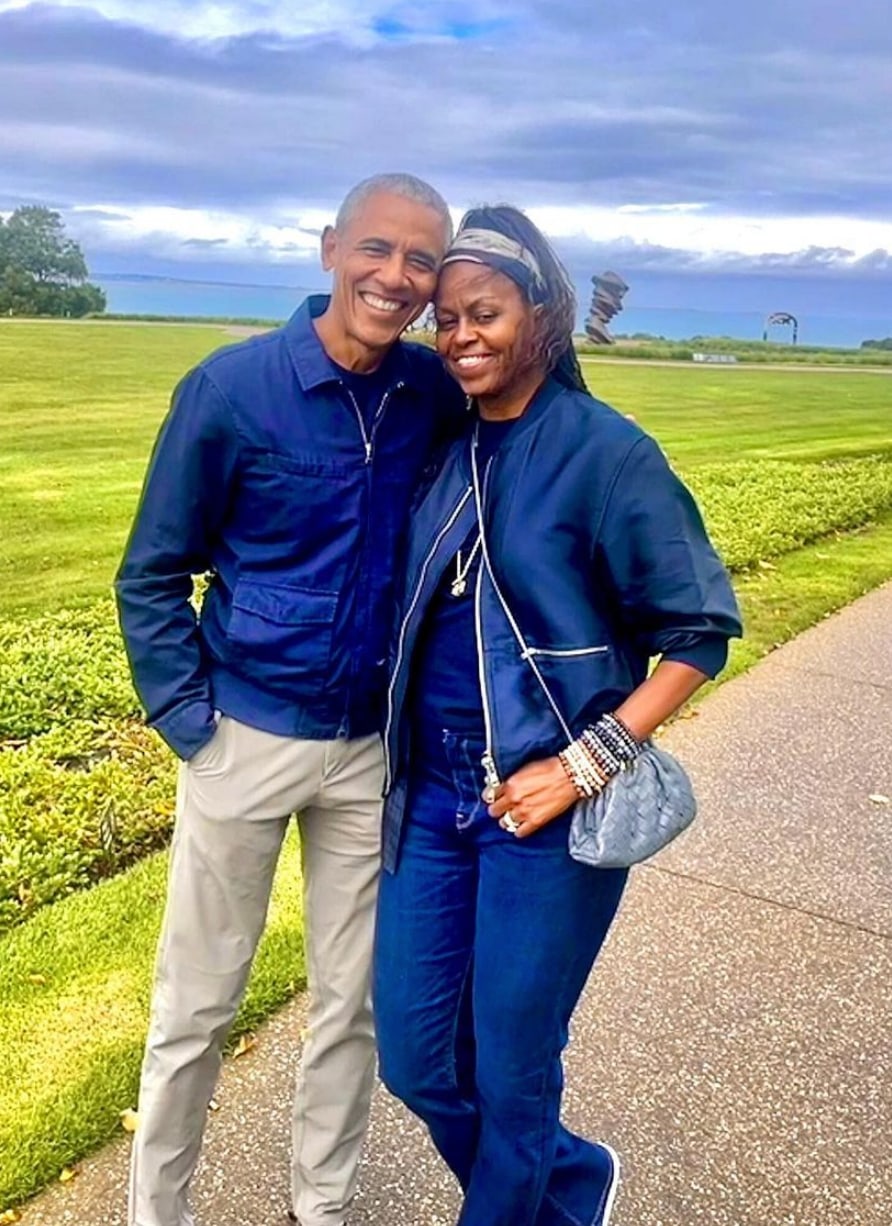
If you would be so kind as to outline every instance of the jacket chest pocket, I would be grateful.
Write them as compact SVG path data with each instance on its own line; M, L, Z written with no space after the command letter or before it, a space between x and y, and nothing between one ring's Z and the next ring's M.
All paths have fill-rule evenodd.
M364 479L360 471L346 463L316 460L311 457L289 456L272 453L256 453L243 475L239 497L239 519L244 532L260 539L273 539L281 543L293 541L310 548L319 535L346 529L357 519Z

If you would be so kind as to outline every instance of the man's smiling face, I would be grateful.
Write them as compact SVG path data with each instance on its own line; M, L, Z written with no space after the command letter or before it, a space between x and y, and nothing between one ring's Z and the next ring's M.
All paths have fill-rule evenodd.
M443 257L448 237L443 217L433 207L383 191L366 198L341 228L327 228L322 238L322 266L333 274L332 300L328 312L327 347L341 364L350 365L333 350L354 354L356 358L382 357L410 323L419 317L435 291L438 268Z

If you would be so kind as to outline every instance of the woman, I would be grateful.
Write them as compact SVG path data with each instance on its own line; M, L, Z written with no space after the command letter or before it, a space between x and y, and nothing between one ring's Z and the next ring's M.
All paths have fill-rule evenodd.
M593 869L569 857L568 832L574 801L603 786L649 735L726 662L727 640L741 629L726 571L710 546L695 504L648 435L587 393L572 346L575 305L570 281L543 236L519 210L503 206L470 211L446 257L435 302L438 351L477 410L471 438L455 445L414 516L407 590L390 693L388 794L385 809L385 868L379 902L375 1003L382 1079L428 1126L435 1144L463 1187L460 1226L605 1226L613 1209L619 1164L611 1148L574 1135L560 1124L561 1060L569 1019L621 899L627 871Z

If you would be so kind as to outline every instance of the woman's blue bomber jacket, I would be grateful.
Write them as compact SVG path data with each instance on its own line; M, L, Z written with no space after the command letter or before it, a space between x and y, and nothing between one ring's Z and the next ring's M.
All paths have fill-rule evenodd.
M526 762L555 753L566 741L566 731L547 702L530 662L541 672L574 736L604 711L613 709L646 678L650 657L716 659L716 672L724 662L727 639L741 634L740 616L728 575L710 542L694 498L671 470L660 448L638 425L606 405L548 379L482 473L475 493L469 440L453 445L437 478L416 510L411 533L406 585L390 681L386 738L388 768L384 834L384 867L395 867L406 799L409 740L406 702L413 651L426 610L444 571L474 525L478 496L482 509L485 551L474 594L480 678L489 753L500 778L507 778Z

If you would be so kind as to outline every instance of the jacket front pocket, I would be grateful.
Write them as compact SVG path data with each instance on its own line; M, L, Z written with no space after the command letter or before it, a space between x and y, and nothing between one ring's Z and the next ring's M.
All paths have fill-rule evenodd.
M538 673L561 712L567 724L574 725L581 712L592 706L599 711L611 708L634 688L622 655L610 643L572 648L568 647L544 648L527 646L527 653L520 653L524 662L522 666L533 676ZM536 696L536 701L543 702L541 690Z
M601 655L608 653L610 649L608 645L600 645L576 648L546 648L527 645L521 653L523 658L542 657L559 659L563 658L570 659L588 656Z
M275 680L278 686L323 682L329 666L338 593L311 589L291 584L267 583L254 579L241 578L235 586L227 631L227 640L237 656L256 666L256 680L263 681Z

